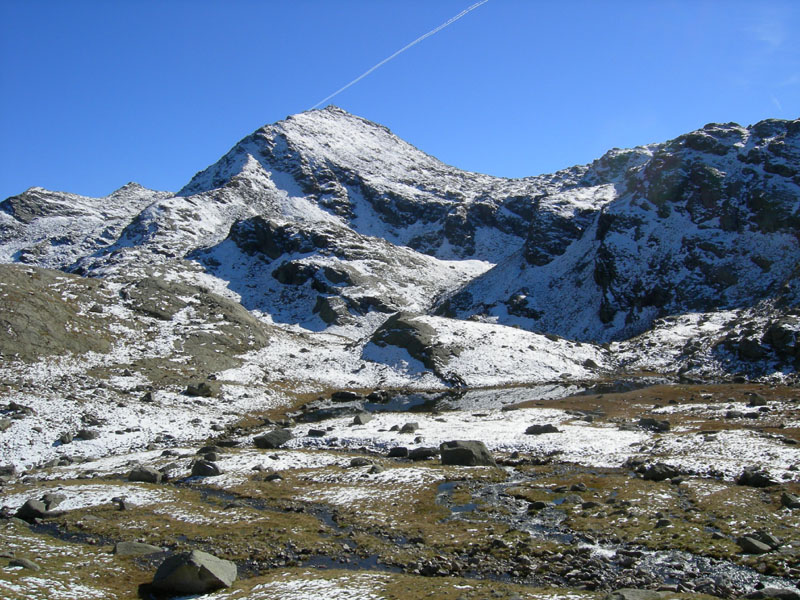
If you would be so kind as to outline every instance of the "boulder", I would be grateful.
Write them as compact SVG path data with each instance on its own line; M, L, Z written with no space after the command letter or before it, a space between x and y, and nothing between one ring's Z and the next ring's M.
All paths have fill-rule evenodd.
M220 383L214 380L207 380L188 384L184 393L189 396L202 397L215 397L219 395L220 389Z
M674 478L680 475L680 471L676 468L660 462L645 468L642 472L642 476L645 480L656 481L656 482Z
M483 442L479 441L461 441L458 440L445 442L440 445L441 463L445 465L478 466L496 466L496 461Z
M192 476L197 476L204 477L221 475L222 471L218 465L211 461L202 459L197 461L193 464L191 472Z
M67 499L65 495L57 493L50 492L43 495L40 500L45 506L48 511L50 511L59 505Z
M762 488L767 486L776 485L776 482L770 478L769 474L757 467L746 467L736 481L738 485Z
M437 449L430 447L421 447L408 451L408 458L414 461L419 461L424 460L435 457L437 453Z
M785 588L765 587L765 588L751 592L744 596L744 598L758 600L762 599L783 600L800 600L800 590Z
M670 597L670 593L647 590L642 590L625 588L614 591L605 597L605 600L658 600Z
M41 519L50 516L50 514L46 506L43 502L33 499L29 499L17 510L14 516L19 519L31 523L37 519Z
M796 509L800 508L800 497L786 492L781 495L781 505L790 509Z
M237 568L234 562L218 558L210 554L198 550L177 554L169 557L161 563L156 572L151 586L157 590L179 594L203 594L218 589L231 586L237 576Z
M290 430L281 428L261 435L254 438L254 442L256 447L264 449L274 449L278 448L294 437Z
M639 419L638 425L640 428L655 432L666 432L670 430L670 423L664 419L660 421L654 418L649 417L645 417Z
M539 435L549 433L558 433L561 431L551 424L537 425L531 425L525 430L525 434L532 435Z
M162 548L152 545L140 542L122 541L124 542L119 542L114 546L113 553L119 556L140 556L162 552Z
M331 396L331 401L336 402L351 402L363 399L363 396L355 392L350 391L346 390L335 391Z
M130 471L128 477L128 481L135 482L160 483L163 478L163 474L155 468L143 466L139 466Z
M354 417L352 425L364 425L372 420L374 418L368 413L359 413Z
M41 567L36 563L30 560L25 558L17 557L10 560L8 564L12 567L21 567L25 569L36 571L41 570Z
M415 433L419 428L419 424L416 422L408 422L403 425L400 429L400 434L411 433Z
M86 441L96 439L100 437L100 433L96 430L84 428L84 429L79 430L75 436L75 439L82 440Z
M409 454L408 448L400 446L397 446L390 449L387 456L391 458L407 458Z
M763 542L749 536L742 536L736 540L743 552L749 554L762 554L770 552L772 548Z

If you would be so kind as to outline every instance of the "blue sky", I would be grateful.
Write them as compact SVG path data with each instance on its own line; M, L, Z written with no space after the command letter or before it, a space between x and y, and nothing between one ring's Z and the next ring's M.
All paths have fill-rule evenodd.
M0 199L36 186L95 196L106 195L131 180L151 188L175 191L254 129L306 110L386 57L468 7L476 0L232 0L86 1L0 0ZM532 175L591 161L609 149L666 140L713 121L749 124L765 118L797 118L800 111L800 1L649 1L492 0L399 56L330 101L349 111L382 124L421 149L459 168L512 177Z

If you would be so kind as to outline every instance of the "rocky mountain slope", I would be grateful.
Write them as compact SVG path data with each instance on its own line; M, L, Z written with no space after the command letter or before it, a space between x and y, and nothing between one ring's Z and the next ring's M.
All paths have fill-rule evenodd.
M631 150L612 150L593 163L548 175L511 180L457 170L408 145L383 127L331 107L294 116L260 129L238 143L219 161L198 174L177 194L149 191L131 183L106 198L92 199L34 188L0 203L0 260L109 280L151 277L203 287L238 302L264 321L345 336L362 345L393 312L446 317L459 321L438 320L434 328L443 334L465 327L457 321L504 325L588 344L623 343L624 363L660 371L749 377L792 373L796 368L798 320L798 220L800 216L800 121L768 120L749 127L712 124L671 141ZM664 361L637 342L624 342L655 328L663 332L659 348L680 361ZM720 326L696 329L689 337L674 318L700 313ZM617 357L609 357L603 369L615 367Z
M662 144L609 152L592 164L516 181L457 170L408 145L385 128L331 106L258 129L174 194L129 184L103 199L32 188L0 203L0 544L0 595L11 598L152 598L161 567L198 551L229 574L213 598L331 598L513 597L559 600L610 598L766 598L773 592L797 598L800 473L798 227L800 208L800 121L764 121L753 126L711 125ZM481 462L451 463L445 449L478 449Z

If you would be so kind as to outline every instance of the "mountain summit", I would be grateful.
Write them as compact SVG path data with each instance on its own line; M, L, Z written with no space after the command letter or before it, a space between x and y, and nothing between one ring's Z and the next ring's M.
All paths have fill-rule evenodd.
M450 334L470 340L476 349L498 333L515 343L529 335L584 344L614 343L589 360L604 372L625 366L683 373L760 376L793 373L797 360L800 197L800 121L766 120L750 127L715 123L662 144L609 152L592 163L541 176L509 179L462 171L418 150L383 127L332 106L299 114L254 131L175 194L150 191L131 183L106 198L92 199L34 188L0 203L0 260L126 283L144 277L205 288L240 304L264 322L312 333L336 334L351 340L359 360L390 361L390 346L421 362L419 369L450 383L480 383L459 342L443 342ZM593 369L581 366L564 372L588 377ZM504 378L517 368L512 360L501 369ZM515 373L512 379L541 379L540 375Z

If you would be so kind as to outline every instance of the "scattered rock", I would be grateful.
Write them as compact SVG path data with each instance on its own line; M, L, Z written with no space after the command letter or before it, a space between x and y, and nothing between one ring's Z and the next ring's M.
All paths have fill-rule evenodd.
M221 475L222 471L216 463L206 460L198 460L193 464L191 472L192 476L197 476L204 477Z
M790 509L796 509L800 508L800 497L786 492L781 495L781 505Z
M128 481L135 482L160 483L163 478L163 474L155 468L143 466L138 466L131 471L128 476Z
M496 466L496 461L483 442L479 441L456 441L443 442L439 447L441 455L441 464L446 465L477 466Z
M65 495L57 493L50 492L43 495L40 500L45 506L48 511L50 511L55 508L67 499Z
M415 433L419 428L418 422L409 422L405 424L399 429L401 434L411 433Z
M647 417L645 418L640 418L638 425L640 428L655 432L665 432L669 431L671 426L669 422L665 420L660 421L654 418Z
M642 469L642 476L645 480L656 481L656 482L674 478L680 476L680 471L675 467L660 462Z
M398 446L390 449L387 456L391 458L405 458L409 456L408 448L400 446Z
M767 486L776 485L776 482L770 478L769 474L757 467L746 467L735 482L739 485L762 488Z
M751 554L762 554L770 552L772 550L770 546L750 536L744 536L737 539L736 541L744 553Z
M32 523L39 519L63 515L63 511L49 511L44 502L33 499L29 499L17 510L14 516L17 518L27 522Z
M532 435L538 435L550 433L560 433L560 430L551 424L546 424L542 425L531 425L525 430L525 434Z
M436 448L428 447L421 447L408 451L408 458L414 461L419 461L424 460L435 457L438 452Z
M253 438L256 447L263 449L273 449L278 448L294 437L290 430L284 428L280 428Z
M361 395L351 391L336 391L331 396L331 400L334 402L349 402L359 400L363 398Z
M184 393L189 396L198 397L215 397L219 395L220 391L220 386L219 382L212 380L207 380L188 384Z
M355 457L350 460L349 467L361 467L371 465L372 463L370 460L364 457Z
M135 556L152 554L162 552L162 548L152 545L144 543L132 541L123 541L114 545L113 553L119 556Z
M770 587L766 587L760 590L756 590L744 596L745 598L758 600L762 599L783 600L800 600L800 591L791 589Z
M659 600L663 598L668 598L671 594L668 592L662 592L647 590L630 589L624 588L615 591L607 595L605 600Z
M86 441L96 439L100 437L100 433L98 431L90 429L80 429L75 436L75 439L82 440Z
M154 589L181 594L201 594L224 587L230 587L237 577L237 566L231 561L221 559L207 553L197 550L170 556L157 568L152 584Z
M9 566L14 566L35 571L40 571L41 567L36 563L28 559L19 557L17 558L12 558L9 562Z
M369 413L359 413L354 417L352 425L364 425L374 419Z

